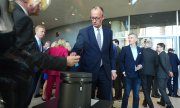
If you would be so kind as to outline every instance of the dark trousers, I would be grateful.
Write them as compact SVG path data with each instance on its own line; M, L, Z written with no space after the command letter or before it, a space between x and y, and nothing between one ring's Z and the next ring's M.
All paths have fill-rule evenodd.
M154 108L153 103L150 96L152 81L152 77L154 77L150 75L146 75L142 74L141 77L141 81L143 82L141 82L144 95L145 99L144 98L144 103L147 103L148 104L150 108Z
M43 74L39 71L35 73L33 79L33 81L31 83L31 87L28 89L30 89L28 93L27 92L28 96L26 103L26 106L30 106L28 105L30 104L34 93L36 89L38 83L40 79L40 76Z
M152 94L150 95L159 95L158 89L157 78L158 77L154 77L153 81L152 84L153 82L152 89Z
M161 100L159 100L163 103L168 104L166 105L171 105L171 102L166 92L167 82L168 82L168 78L159 78L157 79L158 81L158 87L161 94Z
M115 94L115 98L122 98L122 94L123 82L123 74L120 72L115 72L117 73L117 77L114 81L113 86L114 84Z
M92 85L92 90L91 97L94 98L95 98L95 93L97 88L97 98L104 100L112 100L112 80L109 80L109 79L106 74L105 71L104 66L101 66L101 67L98 73L97 78L98 79L93 80Z
M122 105L121 108L127 108L128 104L128 100L131 89L132 89L133 93L133 108L139 108L139 94L141 82L140 78L136 77L137 78L132 78L124 77L125 84L124 87L125 85L124 92L122 101Z
M4 104L3 107L4 108L4 107L7 108L18 108L16 107L17 105L17 101L16 97L17 99L16 91L17 87L16 89L17 86L15 80L12 79L12 78L1 75L0 78L0 89L1 97L5 103L2 104Z
M177 95L178 85L178 72L174 72L173 74L174 76L169 78L168 81L167 85L168 87L169 94L172 95L176 96ZM171 82L173 79L173 84L171 84Z

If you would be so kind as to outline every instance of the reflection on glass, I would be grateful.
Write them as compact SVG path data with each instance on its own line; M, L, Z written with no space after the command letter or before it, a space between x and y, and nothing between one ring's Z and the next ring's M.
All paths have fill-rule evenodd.
M124 46L126 42L125 38L127 37L128 33L128 18L126 15L125 17L121 17L117 18L109 19L104 20L104 21L103 25L107 27L111 28L111 29L113 32L113 39L118 39L119 41L120 47Z

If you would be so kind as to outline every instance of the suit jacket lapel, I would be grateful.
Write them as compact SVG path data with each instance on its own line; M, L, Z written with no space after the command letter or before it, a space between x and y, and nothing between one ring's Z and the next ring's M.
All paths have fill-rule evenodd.
M137 50L138 54L136 60L138 59L140 54L142 53L139 47L137 47Z
M135 62L131 49L129 44L128 48L128 52L130 52L130 56L132 57L131 60L132 58Z
M103 40L102 49L100 50L103 50L106 44L104 44L109 42L107 42L108 40L108 36L106 36L107 34L104 28L102 26L103 34Z

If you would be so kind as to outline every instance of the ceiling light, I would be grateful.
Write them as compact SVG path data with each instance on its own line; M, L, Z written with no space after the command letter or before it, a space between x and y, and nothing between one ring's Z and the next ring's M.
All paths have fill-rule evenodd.
M72 13L72 16L75 16L75 13Z
M59 18L54 18L55 21L59 20L57 19Z
M128 5L133 5L139 0L129 0Z
M42 22L43 26L45 23L46 22Z

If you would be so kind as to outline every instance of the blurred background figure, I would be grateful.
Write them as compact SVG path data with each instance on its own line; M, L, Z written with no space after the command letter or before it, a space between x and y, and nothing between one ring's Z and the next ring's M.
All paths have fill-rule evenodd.
M120 55L120 67L122 74L123 72L124 78L124 92L122 102L121 108L127 108L128 104L128 101L131 89L133 92L133 100L132 107L135 108L139 108L139 93L140 89L141 81L139 74L140 71L138 70L142 69L143 65L142 56L142 50L138 45L137 47L137 42L138 36L134 33L130 33L128 36L129 45L127 46L122 47L122 49Z
M117 77L114 81L113 86L114 84L115 96L113 97L114 99L115 100L122 100L122 95L123 81L123 75L120 71L120 60L119 62L120 57L119 59L121 48L120 50L119 44L119 40L117 39L113 39L113 44L115 45L117 52L116 56L117 54L116 59L116 65Z
M55 96L57 97L59 96L60 80L60 71L54 70L46 70L46 71L48 75L47 84L45 94L46 92L46 96L45 100L48 100L46 101L50 100L50 99L52 95L52 89L55 81L56 83L56 87ZM65 41L64 39L60 39L57 43L58 44L53 44L56 46L54 46L50 48L49 47L48 54L52 56L67 57L68 55L68 49L67 49L63 46L65 46Z
M48 75L45 70L43 74L44 78L43 76L44 82L42 91L42 95L41 99L44 101L46 101L46 91L47 83ZM44 49L44 53L48 53L48 49L50 48L50 41L46 41L43 47Z
M168 93L169 96L178 97L180 97L180 96L178 96L177 91L178 93L178 75L179 77L178 70L178 65L180 65L180 62L177 55L175 54L173 49L171 48L169 49L168 50L168 54L171 66L172 67L173 77L170 77L168 81L168 87L169 95Z
M148 104L149 108L154 108L154 106L150 96L152 83L153 79L153 78L156 74L156 70L158 65L158 56L157 52L151 49L152 45L152 43L150 39L146 38L144 40L143 38L142 48L143 46L142 51L143 65L143 69L142 69L140 74L141 78L141 82L144 95L144 99L143 104L144 107L147 107Z
M72 48L69 42L67 41L66 40L65 46L66 50L67 48L69 52L70 52Z
M169 77L173 77L173 74L171 70L171 67L168 54L164 51L165 49L165 44L163 43L158 43L157 45L157 49L159 56L158 55L159 60L159 64L157 70L157 81L159 90L161 94L161 98L159 102L156 103L160 105L162 106L165 106L167 104L166 108L174 108L166 92L167 84Z

